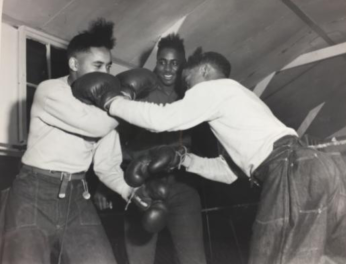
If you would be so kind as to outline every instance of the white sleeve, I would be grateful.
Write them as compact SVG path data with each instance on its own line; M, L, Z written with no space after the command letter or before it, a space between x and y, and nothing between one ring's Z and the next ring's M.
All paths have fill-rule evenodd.
M99 141L95 152L93 161L94 163L94 169L95 173L101 181L108 187L112 190L119 194L126 200L127 200L131 193L132 189L124 180L124 175L123 171L120 166L122 161L122 154L118 131L114 130L107 135Z
M230 184L237 180L237 176L234 173L230 168L224 158L221 155L217 158L203 158L198 156L191 153L188 153L186 156L184 161L182 165L186 167L186 171L197 174L207 179L228 184Z
M73 133L84 136L93 137L101 137L106 135L118 125L117 121L95 106L87 105L74 98L70 89L66 84L57 80L50 80L40 84L35 94L34 103L33 107L38 107L43 110L39 111L39 117L46 123L71 133Z
M210 121L219 116L222 104L228 98L221 93L216 93L212 88L208 86L208 82L198 84L198 85L187 91L184 98L173 103L164 105L158 105L146 102L137 102L126 99L122 97L117 97L112 103L109 111L110 115L119 117L130 123L154 132L185 130L195 126L205 121Z

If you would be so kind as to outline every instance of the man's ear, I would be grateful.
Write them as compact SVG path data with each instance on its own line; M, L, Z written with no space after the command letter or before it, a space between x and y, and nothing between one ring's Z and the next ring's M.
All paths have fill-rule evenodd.
M207 64L202 65L200 66L200 70L201 76L203 76L205 78L207 77L209 72L209 68Z
M68 61L69 68L73 71L75 72L78 71L78 62L77 58L73 57L70 57Z
M212 67L208 64L205 64L200 67L201 74L203 77L204 78L207 80L208 80L210 76L212 71Z

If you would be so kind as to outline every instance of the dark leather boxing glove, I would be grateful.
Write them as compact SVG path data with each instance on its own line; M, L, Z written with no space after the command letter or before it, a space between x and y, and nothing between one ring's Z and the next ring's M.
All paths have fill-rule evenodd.
M124 94L121 90L121 86L119 80L115 77L109 74L100 72L92 72L84 75L80 77L72 83L72 92L75 97L81 101L87 104L91 104L96 106L104 110L106 110L108 106L113 99L118 96L124 96Z
M148 166L151 160L148 152L135 159L131 161L126 170L124 176L125 182L130 186L136 188L134 187L139 187L144 184L145 181L150 175L148 171Z
M158 80L156 75L151 71L147 69L143 68L138 68L125 71L115 76L119 79L123 91L130 95L131 99L141 99L147 96L153 90L157 89L158 84Z
M152 197L149 196L146 185L143 185L137 189L134 194L132 198L132 200L140 210L144 211L148 209L149 209L152 204L153 200Z
M155 233L160 231L166 226L169 212L167 205L163 201L159 200L154 200L150 208L144 212L144 213L142 217L142 224L145 230L149 232Z
M166 177L162 178L155 178L145 182L142 186L137 189L134 194L132 200L140 209L144 210L149 209L152 204L153 201L158 200L166 200L169 194L169 186L168 179L169 178ZM143 205L143 204L143 203L147 205Z
M149 178L160 172L167 172L171 170L180 166L184 159L187 151L185 147L158 146L152 149L131 161L125 172L125 180L128 185L132 187L139 187Z
M166 177L162 177L160 178L156 177L154 178L148 179L145 183L146 189L148 196L154 200L166 200L169 194L169 185L168 178Z
M167 172L180 166L184 160L187 151L186 147L182 146L177 147L167 146L160 146L150 150L150 156L151 160L148 166L148 171L152 174L156 174L160 172Z
M165 227L167 222L168 212L168 207L164 201L168 196L168 192L169 190L167 182L166 180L156 178L147 182L137 189L134 194L131 200L143 212L142 216L142 224L145 230L153 233L161 231Z

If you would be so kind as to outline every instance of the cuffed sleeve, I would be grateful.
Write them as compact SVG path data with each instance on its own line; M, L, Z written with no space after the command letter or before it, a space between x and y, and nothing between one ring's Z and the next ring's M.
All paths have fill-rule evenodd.
M93 161L94 163L94 169L95 173L101 181L108 187L112 190L119 194L126 200L127 200L131 193L132 189L124 180L124 174L120 166L122 160L122 156L120 142L118 133L115 129L99 141L95 152Z
M226 97L213 91L206 85L202 83L188 91L183 99L170 104L162 105L157 105L152 103L132 101L122 97L117 97L112 103L109 110L110 115L119 117L130 123L144 128L154 132L185 130L195 126L205 121L209 121L218 117L220 107L226 99Z
M89 137L102 137L106 135L119 124L114 118L107 115L107 113L97 108L97 107L85 104L73 97L70 87L62 81L57 79L58 80L51 80L43 82L39 85L35 94L35 107L41 108L39 119L40 117L45 123L71 133Z
M182 165L186 167L186 171L197 174L207 179L214 181L230 184L237 180L237 176L235 174L230 168L225 160L222 156L215 158L203 158L198 156L191 153L188 153L186 156L184 161Z

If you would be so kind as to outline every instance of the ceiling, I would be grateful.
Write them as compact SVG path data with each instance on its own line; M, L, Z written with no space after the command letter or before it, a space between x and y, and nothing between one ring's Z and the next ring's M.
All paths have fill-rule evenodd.
M346 0L214 0L97 0L4 0L3 7L3 19L17 25L23 24L68 41L79 31L86 29L90 21L101 16L115 22L114 32L117 39L117 44L113 52L113 56L120 61L136 66L141 66L143 54L151 50L161 35L182 17L187 16L179 31L185 42L188 55L197 47L201 46L206 50L218 51L223 54L231 61L233 68L232 77L247 86L251 87L271 72L279 69L299 55L309 51L346 41Z
M4 0L3 7L3 20L14 25L26 25L62 39L68 41L79 31L86 29L90 21L101 16L115 22L114 32L118 42L112 54L115 60L137 67L143 65L143 59L153 48L158 39L181 18L187 16L179 30L180 35L184 38L188 55L197 47L202 46L204 50L217 51L226 56L232 63L232 78L251 88L269 74L280 69L301 54L340 43L346 42L346 0L173 0L38 0ZM328 93L323 91L308 101L307 89L303 94L298 87L294 92L288 92L284 89L267 98L268 103L273 109L292 106L293 102L302 96L307 100L293 115L291 111L281 111L278 115L292 126L298 126L310 108L320 104ZM323 74L323 70L316 69L317 74ZM290 102L286 101L291 98Z

